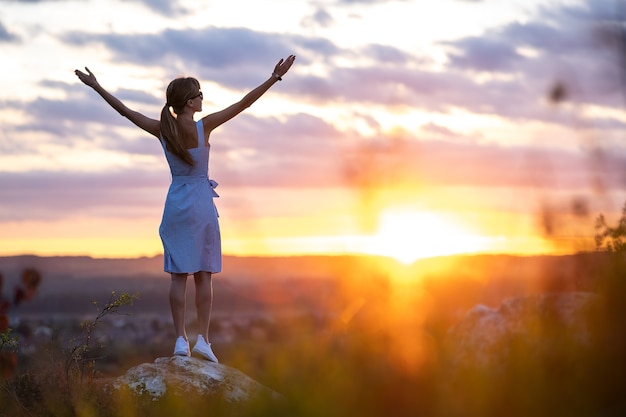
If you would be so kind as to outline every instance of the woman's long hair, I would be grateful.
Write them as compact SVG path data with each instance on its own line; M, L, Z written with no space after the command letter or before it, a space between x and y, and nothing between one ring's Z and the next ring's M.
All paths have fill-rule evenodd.
M183 110L188 100L199 93L200 89L200 84L195 78L189 77L184 78L177 78L170 82L166 91L166 103L162 110L161 114L160 123L161 135L168 150L180 158L189 165L194 165L194 161L189 151L184 145L180 135L176 119L170 110L170 106L176 115L180 114Z

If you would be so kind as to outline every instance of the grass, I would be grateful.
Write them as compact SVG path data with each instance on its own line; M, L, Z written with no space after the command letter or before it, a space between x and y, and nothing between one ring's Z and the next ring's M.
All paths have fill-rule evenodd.
M441 313L423 288L408 286L394 289L389 283L373 280L371 284L345 285L337 299L347 300L345 310L332 315L314 314L280 318L271 324L267 338L240 339L228 346L220 346L222 362L238 369L288 398L288 408L265 402L257 402L235 414L250 416L276 416L283 415L307 417L384 416L482 417L497 416L624 416L626 403L622 397L626 389L626 285L626 268L620 255L614 254L597 273L593 290L600 300L587 314L594 344L583 348L547 320L548 337L541 349L530 350L525 340L508 341L510 354L498 369L454 365L446 346L447 324L432 318ZM106 417L111 416L234 415L232 410L202 398L167 397L155 403L146 398L135 398L127 392L112 394L103 388L103 376L83 345L79 349L50 345L39 356L53 360L32 361L17 375L0 380L0 416ZM136 359L151 363L155 358L149 356Z

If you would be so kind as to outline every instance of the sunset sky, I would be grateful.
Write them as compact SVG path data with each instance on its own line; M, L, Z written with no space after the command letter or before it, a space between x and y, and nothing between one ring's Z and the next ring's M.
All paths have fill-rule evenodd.
M560 253L592 248L593 221L601 212L614 219L626 200L626 89L620 75L618 20L626 19L626 6L618 0L539 1L465 0L231 0L227 1L165 0L1 0L0 11L0 256L22 254L121 257L150 256L162 253L158 230L170 176L159 142L118 115L96 93L79 82L72 71L89 66L103 86L134 109L156 119L165 101L165 88L171 79L181 75L198 77L204 93L204 115L230 105L269 76L278 59L293 53L298 57L290 72L252 107L211 135L210 176L219 183L217 200L225 255L278 255L325 253L370 253L388 255L409 262L419 257L478 252L515 253Z

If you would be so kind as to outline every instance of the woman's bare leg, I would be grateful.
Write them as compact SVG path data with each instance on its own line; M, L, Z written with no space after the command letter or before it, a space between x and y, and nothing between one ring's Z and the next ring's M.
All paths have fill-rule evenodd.
M199 334L203 336L206 341L210 340L208 337L212 305L213 296L212 283L212 276L210 272L201 271L194 274L194 278L196 291L196 300L195 298L197 312L197 316L199 328Z
M174 327L177 337L183 336L186 340L187 338L185 327L186 294L187 274L180 274L172 273L171 278L172 276L169 295L170 304Z

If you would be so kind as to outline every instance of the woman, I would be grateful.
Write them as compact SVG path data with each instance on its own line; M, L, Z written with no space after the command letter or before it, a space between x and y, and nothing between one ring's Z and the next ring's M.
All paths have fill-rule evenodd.
M208 178L209 136L214 129L237 115L250 106L287 73L296 58L291 54L286 60L280 59L271 75L267 80L244 96L240 101L224 109L194 121L194 113L202 111L203 94L197 80L191 77L174 79L167 87L165 105L162 110L160 120L152 119L130 109L101 86L92 72L85 66L87 73L75 69L75 73L84 84L91 87L113 108L137 126L154 136L161 142L172 176L159 231L164 249L164 270L172 275L169 295L171 311L176 335L174 355L189 356L193 353L217 364L218 360L212 351L208 335L212 301L212 274L221 271L221 243L217 213L212 198L217 195L213 189L217 184ZM185 326L186 290L187 276L193 273L196 290L196 307L200 333L191 352Z

